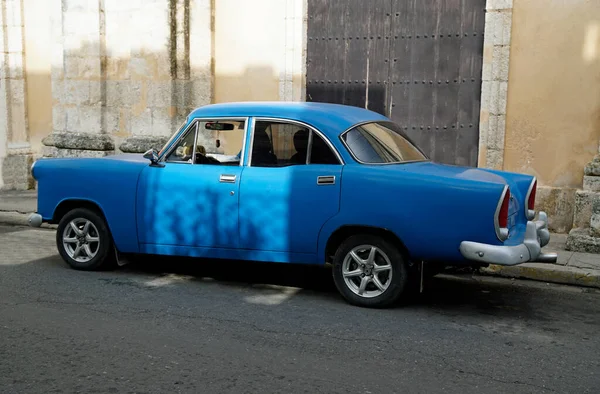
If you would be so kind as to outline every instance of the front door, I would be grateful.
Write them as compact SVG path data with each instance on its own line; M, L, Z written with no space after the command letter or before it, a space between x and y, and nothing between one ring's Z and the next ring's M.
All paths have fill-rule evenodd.
M239 244L238 221L239 188L242 169L240 165L240 155L247 125L247 120L217 119L219 120L199 120L191 124L171 151L165 155L164 166L149 166L142 171L138 187L137 209L138 237L142 250L162 250L148 245L157 245L177 247L226 248L237 248Z
M281 261L311 262L317 251L317 241L320 230L327 220L336 215L339 210L340 186L342 171L341 159L319 134L303 126L283 121L257 120L253 131L250 155L240 186L240 248L248 250L279 252L277 259Z

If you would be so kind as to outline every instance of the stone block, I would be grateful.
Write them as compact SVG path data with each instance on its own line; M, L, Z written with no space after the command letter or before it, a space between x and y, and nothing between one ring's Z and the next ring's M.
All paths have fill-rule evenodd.
M152 148L159 150L165 145L169 138L169 136L158 136L142 135L138 135L126 139L119 147L122 152L131 153L143 153Z
M98 158L108 156L114 154L114 151L89 150L77 149L64 149L53 147L45 147L42 149L43 157L64 158L68 157L72 158L81 157L96 157Z
M9 155L4 158L1 168L2 168L2 178L4 182L3 190L25 190L33 188L33 179L30 173L30 169L33 162L33 156L30 154L20 154L18 155Z
M495 46L493 49L493 59L492 74L491 76L493 80L502 81L508 81L509 67L509 60L510 46Z
M54 139L54 144L55 148L96 151L114 151L115 147L113 142L110 136L106 134L80 133L69 132L67 133L54 133L53 137Z
M52 116L53 130L60 131L65 131L67 127L67 114L64 108L59 105L55 105L52 109Z
M12 54L16 54L23 53L23 26L8 26L6 29L5 44L7 47L5 51Z
M600 213L593 212L591 216L590 223L590 235L594 237L600 237Z
M102 106L83 106L79 108L80 120L80 128L77 130L68 129L67 131L79 131L87 133L102 133Z
M92 11L69 11L63 12L63 30L65 35L78 35L76 36L99 34L99 9L97 8Z
M90 86L89 81L85 80L79 80L65 79L62 84L62 97L59 97L59 101L64 104L82 105L90 103Z
M7 70L8 68L8 73L7 77L13 79L22 79L24 74L23 71L23 53L9 53L7 57L8 59L8 63Z
M587 164L584 168L584 175L589 176L600 176L600 162L599 157L597 154L592 161Z
M10 91L8 92L10 96L11 102L13 104L19 104L21 105L25 103L25 79L13 79L9 81L11 82L7 82L7 87Z
M138 81L106 81L106 98L108 106L120 107L124 107L128 108L140 102L142 93L142 84Z
M566 249L570 251L576 252L591 253L600 253L600 238L591 236L589 229L575 228L569 232L566 244Z
M576 189L551 187L545 186L539 186L536 195L536 211L545 211L548 215L548 226L551 232L560 233L566 233L573 227L574 203L576 199Z
M152 66L147 59L140 57L134 57L129 60L129 70L131 78L138 79L149 79L152 75Z
M573 228L589 228L592 212L592 207L595 201L600 201L600 193L596 192L586 191L582 190L578 190L575 194L575 199L573 221Z
M486 167L493 169L500 170L502 169L503 159L503 149L501 152L500 150L488 149L486 153Z
M585 175L583 179L583 190L596 192L600 191L600 176L589 176Z
M147 135L151 133L152 127L152 115L151 111L148 107L139 115L131 115L131 133L135 135Z
M75 11L79 12L86 11L98 11L98 6L97 2L92 1L88 0L63 0L64 7L64 11L71 12Z
M152 109L152 125L151 134L155 136L159 136L170 135L171 131L173 127L174 120L165 109Z
M486 10L492 10L509 9L513 8L513 0L487 0L486 6Z
M149 107L160 107L165 108L171 106L172 99L172 95L174 84L170 82L150 82L148 86L148 90L147 103Z

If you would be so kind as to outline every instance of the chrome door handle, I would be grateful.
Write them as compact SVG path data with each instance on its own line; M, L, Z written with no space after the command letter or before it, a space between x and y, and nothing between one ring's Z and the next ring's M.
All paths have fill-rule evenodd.
M222 174L220 176L220 182L225 183L235 183L236 179L236 175Z
M331 185L335 184L335 176L318 176L317 180L317 184L320 185Z

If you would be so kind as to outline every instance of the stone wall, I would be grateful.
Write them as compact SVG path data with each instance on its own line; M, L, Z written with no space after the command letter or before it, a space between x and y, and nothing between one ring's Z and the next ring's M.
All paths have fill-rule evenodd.
M33 158L28 135L27 103L24 73L23 19L23 5L22 0L4 0L0 4L0 129L6 132L0 134L0 188L27 189L33 186L33 181L29 173L29 168L33 162Z
M211 10L210 0L155 0L135 1L103 0L91 2L84 0L50 0L54 2L51 18L52 35L56 38L52 58L53 133L44 140L44 156L101 156L121 152L142 152L151 147L159 148L184 120L187 114L194 108L210 103L212 99L211 59L212 53Z

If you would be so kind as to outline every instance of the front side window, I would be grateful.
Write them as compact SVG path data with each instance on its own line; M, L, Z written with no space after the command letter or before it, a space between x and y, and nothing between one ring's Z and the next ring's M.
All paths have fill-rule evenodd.
M425 154L417 147L412 142L405 134L401 132L400 128L391 122L372 122L355 127L343 134L342 138L349 150L359 162L370 164L377 163L397 163L428 160Z
M242 120L203 120L195 123L188 129L182 139L178 141L174 148L168 155L166 159L167 162L183 162L193 164L206 164L239 165L241 158L246 122Z
M295 165L318 164L340 164L335 154L323 139L316 133L305 127L285 122L257 121L254 128L251 155L251 166L258 167L281 167Z

